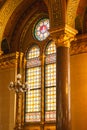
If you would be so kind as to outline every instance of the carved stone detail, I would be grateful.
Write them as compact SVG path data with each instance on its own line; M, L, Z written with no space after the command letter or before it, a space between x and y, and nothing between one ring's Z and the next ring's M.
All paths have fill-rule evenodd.
M10 68L11 67L15 67L17 63L18 59L18 57L19 53L17 52L15 53L14 53L6 55L0 55L0 69Z
M70 54L71 55L75 55L83 53L87 53L87 35L83 35L85 36L77 37L77 40L71 43Z
M70 47L70 45L71 41L75 40L75 36L77 32L76 30L66 25L66 26L57 30L51 30L51 34L52 38L55 42L57 46L57 47L62 46L66 47Z
M60 47L58 46L70 47L70 43L71 39L70 38L67 34L63 34L59 36L61 37L58 38L57 46Z
M66 12L67 16L66 14L67 18L66 21L67 19L66 23L70 26L72 26L70 27L74 26L74 24L73 26L76 15L77 8L80 0L70 0L68 1L67 10L67 14Z

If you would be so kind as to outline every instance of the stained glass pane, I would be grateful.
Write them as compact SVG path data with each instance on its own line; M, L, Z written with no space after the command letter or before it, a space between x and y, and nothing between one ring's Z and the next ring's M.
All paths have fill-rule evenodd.
M40 55L40 51L38 47L35 46L33 47L32 48L27 54L27 59L31 59L39 56Z
M52 110L56 110L56 88L54 87L50 87L52 88L46 88L46 92L45 90L46 94L46 99L45 97L46 101L45 103L46 109L47 111Z
M48 111L45 113L45 117L46 121L52 121L56 120L56 111Z
M29 91L26 95L26 112L36 112L40 111L41 107L40 105L41 103L41 90L33 90Z
M47 47L46 49L46 53L47 55L50 54L56 53L56 46L54 42L52 40Z
M29 60L27 60L26 68L27 66L27 68L39 66L41 65L41 61L39 60L39 56L38 58L33 58Z
M40 113L40 112L35 113L37 112L33 113L26 113L26 122L36 122L40 121L41 116Z
M54 53L52 54L50 54L46 56L45 63L47 64L56 62L56 54Z
M39 58L40 52L39 48L35 46L36 47L32 47L30 51L28 52L27 59L27 63L26 70L27 68L26 75L26 81L28 82L30 89L27 93L26 91L26 104L25 117L25 121L27 122L31 122L36 121L34 122L40 121L41 117L41 66L40 68L41 63Z
M45 76L45 85L46 87L51 86L56 86L56 64L48 64L50 65L46 65L45 71L46 69Z
M30 89L41 88L41 68L40 67L37 67L33 68L27 69L26 75L26 79L29 85Z
M56 47L54 43L54 42L51 41L48 45L46 49L46 53L45 64L45 121L55 121L56 119Z
M34 32L35 30L34 34L36 39L40 41L45 40L49 35L48 28L49 30L49 19L45 18L43 19L42 19L36 24L35 28Z

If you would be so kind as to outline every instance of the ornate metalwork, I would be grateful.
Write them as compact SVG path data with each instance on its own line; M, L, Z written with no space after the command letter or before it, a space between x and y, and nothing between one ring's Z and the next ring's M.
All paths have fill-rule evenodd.
M70 47L70 45L71 41L75 40L75 36L77 32L76 30L66 25L67 26L60 28L62 29L58 29L51 31L51 35L55 42L57 47L62 46L66 47Z
M28 91L29 87L28 83L26 81L25 84L21 82L21 74L18 74L17 77L17 82L15 82L11 81L9 85L9 90L13 90L18 93L20 92L24 92Z
M19 53L17 52L15 53L4 55L1 54L0 57L0 69L8 68L15 67L17 63Z
M72 42L71 44L70 51L70 55L75 55L83 53L87 53L87 35L82 35L84 36L80 35L82 36L77 37L76 41Z

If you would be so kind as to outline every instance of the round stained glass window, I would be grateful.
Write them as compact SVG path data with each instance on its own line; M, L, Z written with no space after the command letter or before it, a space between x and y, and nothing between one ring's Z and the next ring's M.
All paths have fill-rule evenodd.
M35 25L34 32L35 38L40 41L42 41L46 39L49 35L48 28L49 30L49 19L45 18L43 19L42 19Z

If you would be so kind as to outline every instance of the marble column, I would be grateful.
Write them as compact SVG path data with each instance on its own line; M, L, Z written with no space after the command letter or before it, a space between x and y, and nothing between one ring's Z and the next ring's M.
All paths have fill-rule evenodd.
M56 57L57 57L56 62L56 69L57 67L56 76L56 130L71 130L71 119L70 102L70 43L73 39L74 41L74 37L76 33L76 30L73 29L67 26L65 26L65 27L58 30L52 31L51 29L51 35L52 35L54 40L55 40L57 48Z
M57 75L57 85L56 92L57 96L56 97L57 101L56 99L57 106L56 108L57 112L56 116L57 120L57 130L70 130L71 112L70 114L70 59L69 48L67 47L57 47L57 72L56 77Z

